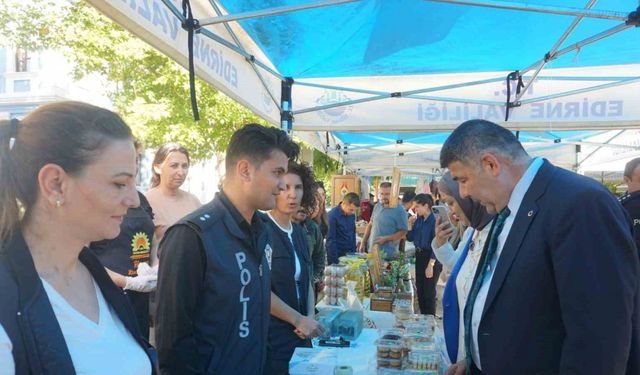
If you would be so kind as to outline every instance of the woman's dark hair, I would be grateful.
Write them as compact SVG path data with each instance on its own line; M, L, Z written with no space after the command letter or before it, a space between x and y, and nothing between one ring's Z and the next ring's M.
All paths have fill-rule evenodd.
M66 173L73 176L81 174L85 167L95 161L103 149L113 141L132 139L131 130L119 116L111 111L80 102L62 101L41 106L31 112L22 120L0 121L0 188L0 240L6 240L19 225L21 221L29 215L30 211L37 199L39 189L38 174L42 167L48 164L55 164L63 168Z
M170 142L162 145L157 151L154 157L152 164L152 173L150 185L151 188L157 187L161 183L161 178L159 174L154 170L154 166L162 164L166 159L170 153L175 152L179 152L185 155L189 164L190 164L190 159L188 151L182 146L176 143Z
M316 203L316 194L317 186L315 182L315 178L312 170L307 163L298 163L291 160L288 165L288 169L287 174L294 174L300 177L303 185L303 195L300 206L306 210L313 210Z
M429 194L425 194L421 193L421 194L416 195L413 199L414 202L422 205L428 205L430 208L433 207L434 203L433 197Z

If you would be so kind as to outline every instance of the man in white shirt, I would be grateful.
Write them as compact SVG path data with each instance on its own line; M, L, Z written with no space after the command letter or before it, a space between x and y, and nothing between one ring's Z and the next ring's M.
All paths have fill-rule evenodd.
M639 374L640 348L639 314L640 264L633 240L631 229L621 206L605 188L595 181L551 165L547 160L530 157L515 136L508 130L485 120L471 120L460 125L444 143L440 158L442 167L448 167L454 179L458 181L462 198L470 196L498 214L485 247L465 309L465 338L466 358L451 367L447 374L465 374L516 375L537 374L624 375Z

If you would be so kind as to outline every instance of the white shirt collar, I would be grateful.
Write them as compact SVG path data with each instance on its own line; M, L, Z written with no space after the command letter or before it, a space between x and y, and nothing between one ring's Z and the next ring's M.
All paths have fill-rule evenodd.
M533 160L527 169L514 188L512 192L508 203L508 207L511 213L511 216L515 216L523 200L526 193L530 187L538 171L543 164L544 160L541 158L534 158Z

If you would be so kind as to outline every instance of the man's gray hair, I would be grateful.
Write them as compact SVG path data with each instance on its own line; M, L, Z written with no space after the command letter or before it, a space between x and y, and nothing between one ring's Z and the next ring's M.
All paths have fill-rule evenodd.
M379 188L390 188L392 187L392 183L388 181L384 181L379 184Z
M458 161L467 165L477 165L480 158L483 154L488 153L508 159L515 162L528 156L522 145L511 131L496 124L485 120L476 119L464 122L454 130L445 142L441 150L440 157L440 163L442 168L446 168L453 162Z

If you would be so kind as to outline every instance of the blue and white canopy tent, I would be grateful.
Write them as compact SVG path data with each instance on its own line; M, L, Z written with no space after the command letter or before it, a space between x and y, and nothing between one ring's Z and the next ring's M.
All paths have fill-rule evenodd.
M595 162L606 162L640 155L639 133L629 129L640 128L640 8L638 0L539 0L535 1L445 0L87 0L98 9L188 69L191 59L195 74L274 124L278 124L316 147L343 161L348 168L364 175L388 174L394 165L407 174L430 174L436 170L439 148L449 132L467 118L487 118L517 132L527 149L567 168L581 169Z

